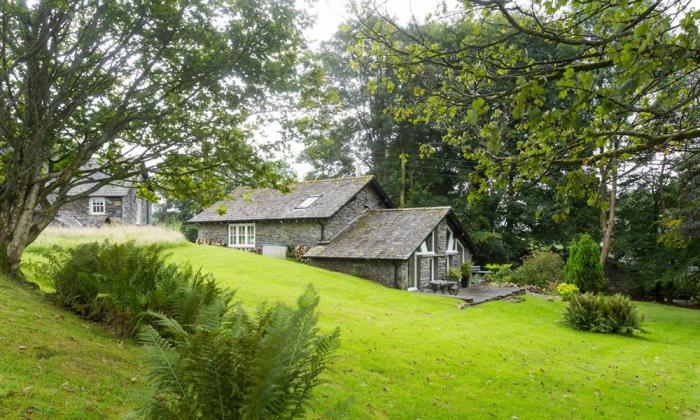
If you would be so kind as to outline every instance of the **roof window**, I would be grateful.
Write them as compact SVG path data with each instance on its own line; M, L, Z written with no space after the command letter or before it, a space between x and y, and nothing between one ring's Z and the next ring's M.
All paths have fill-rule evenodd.
M320 193L319 195L314 195L310 196L307 198L295 208L299 209L304 209L309 207L316 201L321 197Z

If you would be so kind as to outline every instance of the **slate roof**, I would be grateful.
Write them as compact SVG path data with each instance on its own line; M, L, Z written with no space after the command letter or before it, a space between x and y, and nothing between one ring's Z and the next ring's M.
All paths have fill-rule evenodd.
M377 209L368 211L327 245L320 245L312 248L303 256L313 258L345 258L368 259L384 259L403 260L408 259L443 218L451 214L451 207L427 207L423 208Z
M306 219L319 219L331 217L369 183L373 183L381 195L385 195L372 176L341 178L304 182L293 185L290 191L285 193L269 188L261 189L239 188L234 191L230 200L219 201L192 218L188 222L219 222ZM303 201L312 196L320 196L317 200L307 208L297 208ZM216 210L221 206L225 207L227 212L221 215Z
M130 189L133 185L133 182L126 180L114 181L108 185L104 185L94 192L88 195L94 197L96 196L101 197L123 197L128 195ZM70 189L68 193L69 196L74 196L83 193L94 186L96 183L85 183ZM108 176L100 171L90 175L90 179L98 181L107 177Z

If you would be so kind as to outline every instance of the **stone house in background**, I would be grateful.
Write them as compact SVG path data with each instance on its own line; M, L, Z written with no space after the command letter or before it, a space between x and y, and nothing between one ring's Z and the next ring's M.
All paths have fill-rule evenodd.
M85 197L77 198L61 206L57 214L54 218L53 224L66 227L76 227L99 226L108 223L120 223L134 225L146 225L151 223L152 207L151 202L136 195L137 189L134 183L129 181L116 181L111 184L102 187ZM77 196L95 185L91 183L86 183L70 190L68 196ZM105 175L97 174L93 178L98 179Z
M266 245L303 246L308 249L303 255L309 264L374 280L391 287L406 289L423 288L428 281L443 278L449 267L460 267L464 261L471 261L473 244L449 207L409 208L397 209L372 176L302 182L294 185L287 194L271 189L257 189L239 188L232 195L232 199L218 202L203 211L188 222L198 225L198 239L235 248L260 250Z

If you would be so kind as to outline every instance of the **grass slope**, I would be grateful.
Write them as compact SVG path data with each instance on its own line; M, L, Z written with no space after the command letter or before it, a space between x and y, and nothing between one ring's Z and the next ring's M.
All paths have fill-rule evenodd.
M390 417L395 418L466 418L471 417L522 418L687 418L700 416L700 312L651 304L641 304L641 309L649 317L648 334L638 338L612 336L574 331L560 323L564 304L530 296L523 303L495 302L462 310L456 310L456 300L394 290L350 276L329 272L293 262L268 258L224 248L189 245L172 249L172 259L203 267L214 274L221 284L238 290L237 297L251 307L263 301L294 301L308 283L313 283L321 295L321 323L324 328L341 327L341 347L328 383L317 390L312 416L326 418Z
M284 260L277 260L224 248L187 245L171 248L172 260L200 266L214 274L221 284L238 290L236 298L251 308L264 301L294 301L308 283L313 283L321 296L321 323L324 330L340 325L342 344L327 383L316 390L310 418L512 418L700 418L700 312L650 304L639 304L649 319L645 336L630 338L573 331L560 323L564 304L530 296L522 303L495 302L459 311L454 299L409 293L390 289L368 281ZM16 417L33 410L35 417L91 418L98 416L116 417L131 410L134 402L130 391L143 390L143 367L137 363L138 350L133 344L121 344L106 332L54 307L38 296L0 278L0 410L0 417ZM27 260L37 259L29 253Z
M116 418L132 410L134 400L130 393L145 387L142 367L138 361L138 350L133 344L121 343L99 327L86 323L70 313L54 307L39 294L18 287L16 283L0 278L0 418L71 418L80 419L105 417Z

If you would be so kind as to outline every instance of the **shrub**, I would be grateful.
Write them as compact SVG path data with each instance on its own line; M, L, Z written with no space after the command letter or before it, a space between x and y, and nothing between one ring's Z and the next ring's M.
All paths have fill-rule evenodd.
M489 264L485 266L490 270L496 269L487 275L487 276L490 281L496 283L510 283L512 279L513 271L511 268L512 264Z
M587 234L583 234L578 241L573 241L570 245L569 257L566 263L565 270L565 278L567 282L576 284L582 292L592 292L596 293L603 290L605 283L603 268L600 262L600 246Z
M472 271L472 263L469 261L465 261L461 266L460 270L461 272L461 276L462 276L467 279L470 279L472 274L471 269Z
M590 293L585 293L580 295L571 295L565 313L565 321L575 329L597 332L630 335L642 330L641 325L643 318L637 309L636 305L627 297L619 294L611 296L597 295Z
M563 298L564 301L569 300L572 295L579 295L579 290L577 286L573 284L567 283L559 283L555 288L555 293Z
M182 225L180 229L186 239L190 242L196 242L198 238L198 229L196 226L192 225Z
M150 326L143 327L140 337L145 345L147 360L150 370L148 377L155 390L139 413L147 418L248 418L252 419L273 418L297 418L302 416L313 388L320 383L319 375L326 369L331 354L338 346L339 329L328 335L321 335L317 327L316 308L320 300L311 287L299 298L296 310L281 304L261 307L255 316L249 316L239 305L229 311L226 304L204 313L197 327L192 332L185 329L176 321L162 315L158 316L161 332Z
M190 326L203 308L221 299L227 300L231 297L216 286L212 277L187 267L181 268L176 265L166 263L162 247L158 245L137 246L133 241L117 245L106 241L102 243L88 243L69 248L54 247L44 253L48 260L42 270L56 288L55 298L57 303L91 320L115 326L118 333L129 336L133 334L147 310L158 311L176 319L183 325Z
M460 282L463 274L461 270L456 268L450 268L447 273L446 276L447 280L456 282Z
M512 282L519 285L533 285L542 288L549 288L563 279L564 275L563 269L564 263L561 257L557 254L550 251L537 251L532 254L524 258L522 265L514 271L511 277Z
M503 269L511 269L513 264L501 264L489 263L484 266L485 269L491 271L497 272Z

